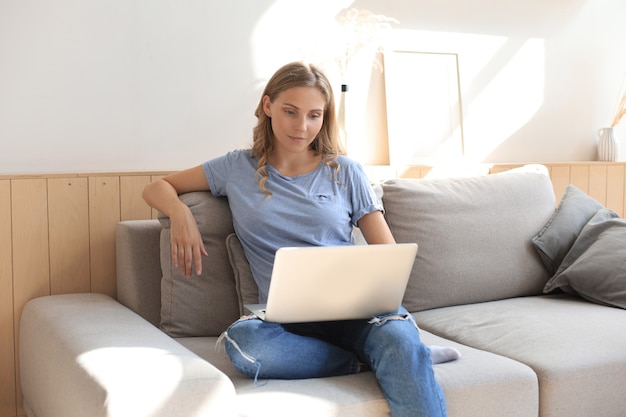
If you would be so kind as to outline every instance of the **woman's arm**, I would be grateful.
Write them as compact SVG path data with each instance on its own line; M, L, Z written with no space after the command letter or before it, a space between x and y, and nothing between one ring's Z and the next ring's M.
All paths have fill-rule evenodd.
M177 196L181 194L194 191L202 191L209 190L209 186L201 166L192 168L174 173L148 184L144 189L142 194L145 201L152 207L171 217L182 203Z
M168 175L162 179L154 181L145 187L142 195L147 204L168 216L171 223L170 230L172 262L175 267L180 267L185 276L191 277L194 265L196 274L200 276L202 269L201 256L207 254L196 222L189 208L179 199L178 195L188 192L197 191L208 191L209 187L201 165L193 168Z
M358 226L362 233L366 241L370 244L392 244L396 242L383 216L382 212L378 211L374 211L361 217L358 221Z

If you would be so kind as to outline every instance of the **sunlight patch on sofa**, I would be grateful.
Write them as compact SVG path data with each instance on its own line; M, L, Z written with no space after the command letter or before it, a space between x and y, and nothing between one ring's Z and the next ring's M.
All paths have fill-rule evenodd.
M144 347L107 347L86 352L78 357L77 361L88 374L103 387L107 387L107 407L113 415L118 415L116 410L138 417L148 417L160 408L177 389L183 376L183 365L179 359L166 350Z
M305 410L302 415L318 415L326 410L336 410L337 406L333 400L314 395L310 395L292 392L287 392L283 389L279 388L274 391L266 389L238 393L239 411L241 415L247 415L245 410L270 410L274 408L273 405L277 403L281 403L281 409L288 410L293 410L300 409Z

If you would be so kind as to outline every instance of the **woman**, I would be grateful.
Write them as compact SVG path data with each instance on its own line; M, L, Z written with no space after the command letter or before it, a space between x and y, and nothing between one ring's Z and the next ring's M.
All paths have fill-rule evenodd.
M206 254L197 225L188 207L179 200L178 194L209 189L213 194L228 197L235 230L243 246L259 291L259 302L266 302L274 254L282 246L348 245L353 243L352 227L357 224L369 244L383 244L395 242L382 214L382 209L360 165L345 156L338 140L333 93L326 76L311 64L291 63L279 69L268 82L255 113L258 123L254 129L252 149L233 151L193 168L170 175L147 186L144 191L144 200L171 218L171 243L173 264L190 277L201 272L201 256ZM245 317L234 323L224 334L226 349L235 367L251 378L269 378L292 379L344 375L359 372L364 365L374 372L389 403L393 417L446 416L444 394L435 379L431 363L456 359L459 353L450 348L426 347L420 342L419 333L411 315L402 309L376 319L282 325L263 321L255 317Z

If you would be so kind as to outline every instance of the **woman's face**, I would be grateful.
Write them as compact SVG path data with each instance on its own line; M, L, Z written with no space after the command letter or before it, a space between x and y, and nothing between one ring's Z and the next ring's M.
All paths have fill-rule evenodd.
M276 149L280 149L292 152L301 152L308 151L310 145L316 138L323 125L325 104L324 95L315 87L294 87L280 93L272 103L267 95L263 97L263 107L266 115L270 117L273 131Z

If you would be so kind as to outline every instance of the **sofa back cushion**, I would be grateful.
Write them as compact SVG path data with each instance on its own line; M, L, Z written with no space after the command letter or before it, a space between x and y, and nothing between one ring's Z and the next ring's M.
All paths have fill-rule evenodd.
M514 170L492 175L464 178L442 179L393 179L383 183L383 199L386 219L396 240L400 242L417 242L419 248L405 296L404 304L410 312L454 305L483 302L514 297L540 294L549 277L530 239L543 227L555 210L555 198L553 188L546 171L533 169L528 170Z
M181 201L189 206L198 224L208 256L202 258L202 275L186 278L179 269L173 267L171 257L170 232L170 223L168 218L160 214L159 219L163 228L161 234L161 267L163 275L161 283L161 329L173 337L206 336L217 336L240 316L234 279L226 244L227 237L234 232L229 205L225 198L215 197L209 192L192 192L180 196Z

